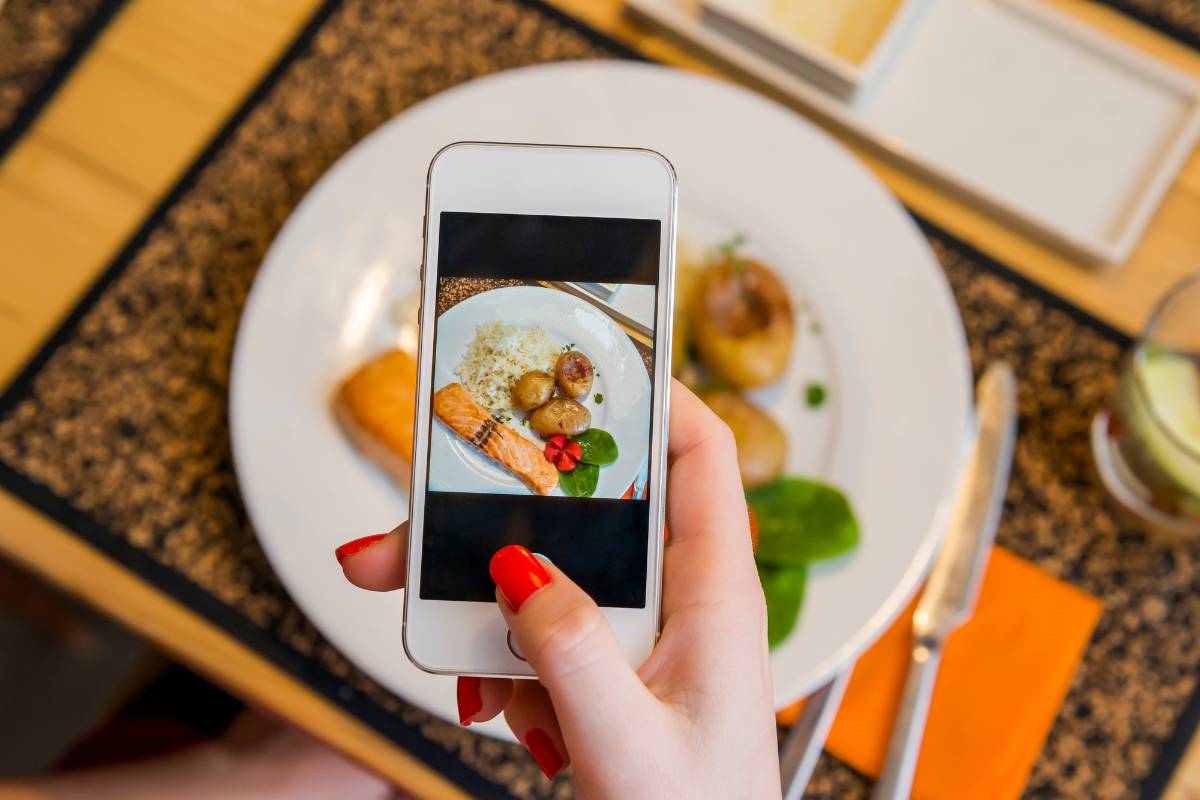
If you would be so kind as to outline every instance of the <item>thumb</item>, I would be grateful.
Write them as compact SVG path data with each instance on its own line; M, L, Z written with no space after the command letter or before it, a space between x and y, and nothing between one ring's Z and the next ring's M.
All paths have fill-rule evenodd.
M490 574L498 589L498 603L516 643L549 694L567 745L586 740L591 744L619 746L627 738L630 720L646 714L648 708L659 706L626 659L606 618L592 599L557 567L536 557L521 545L509 545L496 552L490 563Z

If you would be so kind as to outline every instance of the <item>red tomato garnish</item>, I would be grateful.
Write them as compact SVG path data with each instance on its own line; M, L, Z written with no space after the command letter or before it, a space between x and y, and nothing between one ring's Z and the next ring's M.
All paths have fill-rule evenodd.
M545 457L552 463L556 463L560 454L566 446L567 442L565 435L560 434L552 436L546 444L544 450Z
M565 435L560 434L552 436L545 446L544 453L546 458L562 472L569 472L576 468L582 454L581 447L578 442L567 439Z
M759 530L758 521L753 509L747 506L748 510L750 535L752 550L756 552L759 540Z

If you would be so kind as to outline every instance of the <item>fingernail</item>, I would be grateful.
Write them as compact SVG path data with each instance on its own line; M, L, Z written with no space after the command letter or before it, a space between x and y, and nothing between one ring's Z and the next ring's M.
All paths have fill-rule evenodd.
M489 567L491 577L514 612L517 612L530 596L551 582L550 576L540 561L525 547L518 545L508 545L496 552L492 558Z
M342 564L347 557L357 553L371 546L385 538L386 534L374 534L359 538L346 543L336 548L335 555L339 564Z
M457 679L457 700L460 723L464 726L469 726L471 718L481 711L483 707L483 702L481 692L481 678L464 676Z
M531 729L525 739L525 744L528 750L547 778L552 780L563 767L564 760L558 751L549 735L540 729Z

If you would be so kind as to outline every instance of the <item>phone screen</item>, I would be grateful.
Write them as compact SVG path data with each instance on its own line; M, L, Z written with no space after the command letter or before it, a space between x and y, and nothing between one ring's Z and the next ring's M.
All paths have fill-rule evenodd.
M662 230L660 220L453 212L442 212L439 219L433 373L420 590L422 599L491 602L496 594L487 567L494 552L514 542L550 559L603 606L638 608L646 606L649 500L657 295Z

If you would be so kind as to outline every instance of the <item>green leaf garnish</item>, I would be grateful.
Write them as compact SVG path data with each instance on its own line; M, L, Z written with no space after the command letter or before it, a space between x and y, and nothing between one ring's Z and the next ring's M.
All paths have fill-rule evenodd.
M579 444L582 452L580 461L585 463L600 466L614 463L618 456L618 447L613 437L607 432L598 428L591 428L583 433L570 438Z
M604 397L602 393L597 392L594 397L595 403L598 405L604 403Z
M743 245L746 241L745 235L741 233L737 233L729 239L719 244L716 249L722 255L728 257L733 255L737 249Z
M560 472L560 484L567 495L574 497L591 497L597 488L599 475L599 469L597 465L580 461L572 471Z
M852 551L859 542L859 526L849 502L842 492L826 484L801 478L785 477L747 492L747 499L754 511L759 525L759 544L755 556L760 563L776 567L797 567L813 561L838 557Z
M825 403L827 396L826 388L823 384L814 382L807 385L805 393L806 403L809 408L819 408Z
M758 564L758 571L767 607L768 639L769 648L773 648L786 639L795 627L802 604L806 586L807 566L781 568Z

